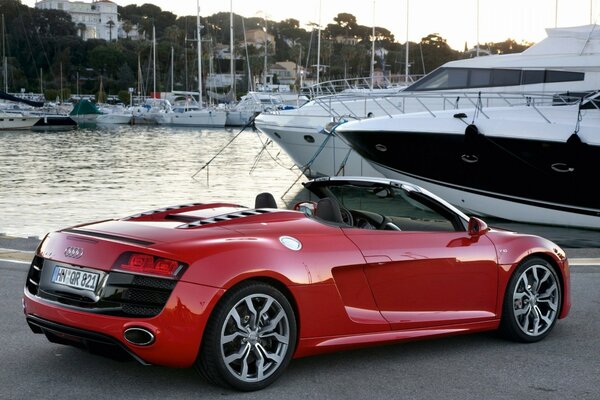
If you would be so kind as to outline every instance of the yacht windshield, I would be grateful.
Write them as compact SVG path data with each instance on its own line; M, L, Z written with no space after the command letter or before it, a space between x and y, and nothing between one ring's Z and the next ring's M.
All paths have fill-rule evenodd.
M581 72L546 70L496 69L474 68L445 68L441 67L429 74L405 89L405 91L415 91L438 90L480 88L492 87L515 86L527 84L533 84L578 81L583 81L585 74Z

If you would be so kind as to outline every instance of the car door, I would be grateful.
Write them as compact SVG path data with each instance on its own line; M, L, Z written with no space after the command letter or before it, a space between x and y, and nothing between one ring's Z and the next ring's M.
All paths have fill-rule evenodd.
M471 239L466 232L431 232L372 230L349 228L343 231L360 249L367 262L364 271L372 291L376 303L381 313L391 325L393 329L408 329L438 326L460 323L478 322L495 318L498 274L495 249L491 242L485 235Z
M361 251L366 261L364 272L377 306L381 313L394 329L409 329L452 324L477 322L494 319L496 310L498 271L495 247L486 235L470 236L465 225L467 217L458 210L425 190L399 183L372 185L359 183L329 188L340 204L342 213L353 228L343 228L344 233Z

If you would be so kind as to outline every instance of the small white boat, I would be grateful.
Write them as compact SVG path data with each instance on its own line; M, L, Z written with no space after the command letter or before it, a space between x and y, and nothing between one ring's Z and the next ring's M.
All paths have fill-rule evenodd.
M117 111L115 112L99 115L96 118L96 122L100 124L130 124L132 120L133 114L131 111Z
M253 91L242 97L238 103L233 107L227 110L226 126L245 126L250 122L259 114L266 111L293 109L299 107L304 104L309 100L307 96L294 93L281 93Z
M29 129L40 120L40 116L33 116L25 115L21 113L14 113L0 112L0 130L14 130Z
M227 114L224 109L207 108L203 108L196 104L187 102L183 104L174 105L170 111L156 114L155 116L158 124L166 125L179 126L217 127L224 127L225 125Z

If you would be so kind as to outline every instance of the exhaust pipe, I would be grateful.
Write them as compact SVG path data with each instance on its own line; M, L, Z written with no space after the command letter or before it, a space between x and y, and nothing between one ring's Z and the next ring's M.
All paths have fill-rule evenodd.
M155 342L155 337L153 333L147 329L139 327L133 327L125 330L124 335L125 340L135 345L142 346L146 346L150 345Z

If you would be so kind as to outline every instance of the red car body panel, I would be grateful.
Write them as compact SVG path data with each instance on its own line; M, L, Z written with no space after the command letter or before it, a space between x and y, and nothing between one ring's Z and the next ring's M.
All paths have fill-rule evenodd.
M219 203L166 209L139 215L129 219L99 222L57 232L47 236L36 254L52 263L63 263L108 272L119 270L115 262L125 252L136 252L179 261L187 266L160 313L148 319L96 314L43 299L25 290L24 307L25 315L83 330L110 336L147 363L177 367L189 367L194 363L202 342L203 329L215 306L226 291L243 281L251 279L271 282L288 296L295 310L299 329L296 357L370 344L495 329L499 325L505 288L515 266L526 257L536 254L549 260L555 267L563 285L563 301L560 317L564 319L570 308L569 268L564 253L548 240L496 230L474 238L466 232L395 232L346 228L325 224L296 211L272 210L218 219L221 215L242 212L247 209L236 205ZM134 345L123 339L124 330L133 326L146 328L155 334L155 342L147 346ZM293 237L302 245L299 251L282 245L281 236ZM83 248L83 255L77 260L67 256L65 249L70 247ZM205 220L211 223L194 225L194 220Z

